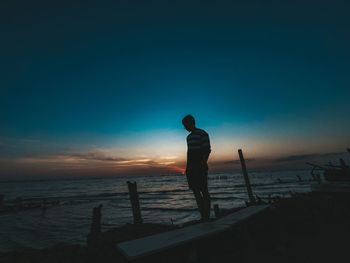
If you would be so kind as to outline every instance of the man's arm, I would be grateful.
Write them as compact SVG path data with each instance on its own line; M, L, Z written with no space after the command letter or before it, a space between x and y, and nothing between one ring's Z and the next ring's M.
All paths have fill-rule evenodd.
M188 172L188 152L187 150L187 154L186 158L187 156L186 161L186 167L185 174L189 173Z
M202 165L206 165L209 158L210 152L211 154L211 149L209 136L206 132L202 137L202 143L201 147L202 155Z

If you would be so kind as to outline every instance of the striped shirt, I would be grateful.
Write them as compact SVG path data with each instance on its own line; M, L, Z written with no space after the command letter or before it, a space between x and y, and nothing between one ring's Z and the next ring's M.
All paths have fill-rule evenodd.
M187 174L195 173L199 170L206 171L208 170L207 162L211 149L210 143L209 136L204 130L200 129L196 129L190 133L187 137L187 143L188 147L187 154L187 167L186 165Z
M209 151L210 153L211 149L209 137L209 136L204 130L200 129L197 129L193 131L187 136L187 139L188 151L193 151L191 150L198 151L196 150Z

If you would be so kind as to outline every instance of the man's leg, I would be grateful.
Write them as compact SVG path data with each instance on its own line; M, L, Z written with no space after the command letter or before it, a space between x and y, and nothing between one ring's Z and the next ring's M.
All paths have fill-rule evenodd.
M192 189L193 192L195 197L199 212L200 212L202 220L203 219L205 218L205 209L203 205L203 198L201 194L201 191L198 189Z
M210 218L210 214L211 204L210 195L207 187L201 189L202 196L203 208L203 215L204 219L208 219Z

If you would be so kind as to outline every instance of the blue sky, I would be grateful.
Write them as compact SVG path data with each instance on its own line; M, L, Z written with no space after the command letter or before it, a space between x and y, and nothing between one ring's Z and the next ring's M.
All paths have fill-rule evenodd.
M128 160L147 160L142 168L156 172L169 170L162 158L175 160L168 166L181 168L186 151L185 132L180 125L183 114L191 113L197 117L199 126L209 131L213 145L213 161L230 159L237 148L242 147L254 158L273 158L283 155L343 152L349 145L349 103L350 19L348 15L350 6L346 1L218 1L214 3L195 1L178 2L166 1L65 1L55 4L44 2L6 1L2 4L1 29L3 36L1 43L1 105L0 122L1 158L6 167L0 174L22 174L29 160L34 173L50 174L47 164L41 161L49 159L53 167L65 166L67 161L82 162L81 155L88 156L85 165L92 169L100 165L89 164L93 155L100 162L107 157ZM135 168L136 163L130 163L129 171Z

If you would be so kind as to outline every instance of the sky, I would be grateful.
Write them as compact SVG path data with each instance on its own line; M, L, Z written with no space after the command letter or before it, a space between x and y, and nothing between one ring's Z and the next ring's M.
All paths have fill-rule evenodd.
M251 169L273 169L306 168L305 162L310 160L323 161L350 157L345 152L349 146L350 80L350 1L163 1L29 1L5 0L0 3L0 75L0 179L51 177L182 173L185 166L187 132L182 128L181 119L185 114L193 114L197 121L197 126L206 130L210 136L212 147L210 162L211 172L229 172L238 167L237 149L243 149Z

